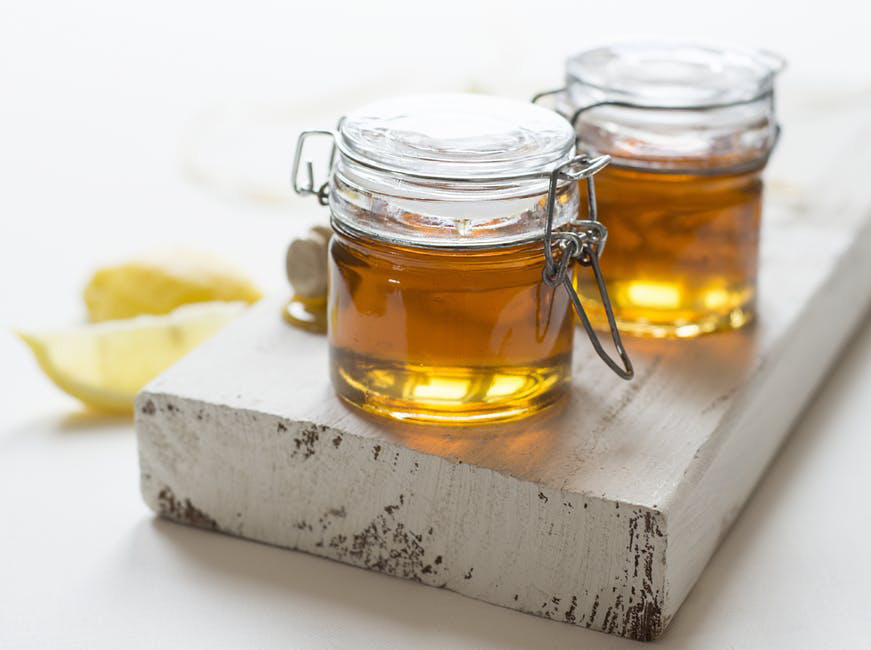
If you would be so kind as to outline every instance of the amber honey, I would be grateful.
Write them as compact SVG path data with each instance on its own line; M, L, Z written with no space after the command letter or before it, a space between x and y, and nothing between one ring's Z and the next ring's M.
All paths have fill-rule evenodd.
M488 249L430 249L405 247L338 233L330 244L329 330L332 382L341 399L372 413L409 421L450 424L515 421L553 404L565 391L570 380L573 330L570 304L566 292L542 283L543 249L540 243Z
M601 220L607 225L609 234L601 265L620 330L635 335L659 337L691 337L714 331L741 327L754 317L762 186L759 170L741 174L697 175L682 173L657 173L611 166L596 176L596 190ZM592 275L580 268L577 275L578 290L596 327L607 328L607 322Z

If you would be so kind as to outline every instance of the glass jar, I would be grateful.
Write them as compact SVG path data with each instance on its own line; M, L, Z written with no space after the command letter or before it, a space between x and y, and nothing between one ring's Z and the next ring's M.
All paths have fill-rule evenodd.
M466 424L515 420L550 406L565 393L570 380L573 338L572 305L580 306L571 284L571 265L576 259L598 268L599 245L606 233L594 217L579 221L579 179L588 179L608 161L575 156L573 131L567 121L553 112L522 102L475 95L431 95L404 97L373 103L343 117L336 132L305 131L298 142L293 174L295 191L315 195L329 206L334 233L329 250L328 331L332 384L341 399L370 413L408 421L445 424ZM333 138L329 180L316 189L310 162L307 181L300 182L300 162L307 137L320 134ZM633 372L618 338L616 343L623 365L607 360L627 378Z
M754 317L762 193L761 174L778 137L774 103L774 78L784 65L779 57L760 51L743 51L687 45L651 45L633 44L591 49L567 60L565 88L556 92L558 110L574 124L580 151L611 155L613 162L597 179L598 204L611 233L604 269L608 277L608 288L621 332L653 337L690 337L713 331L741 327ZM580 276L577 289L589 306L593 322L598 326L606 324L604 308L596 298L596 286Z

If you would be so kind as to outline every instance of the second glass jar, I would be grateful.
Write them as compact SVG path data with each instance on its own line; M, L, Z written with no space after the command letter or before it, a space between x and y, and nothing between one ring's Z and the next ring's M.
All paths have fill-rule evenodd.
M665 337L691 337L717 330L739 328L754 318L762 196L762 172L779 133L774 112L774 78L784 62L773 54L684 45L622 45L585 51L566 62L567 85L558 97L558 110L574 123L580 150L609 154L614 162L597 177L597 197L600 211L609 226L608 255L602 262L620 331L642 336ZM605 314L596 297L596 288L586 277L579 277L578 288L597 326L605 325Z

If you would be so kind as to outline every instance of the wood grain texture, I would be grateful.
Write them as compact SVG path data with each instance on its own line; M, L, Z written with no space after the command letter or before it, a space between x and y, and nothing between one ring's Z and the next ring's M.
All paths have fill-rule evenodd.
M515 425L467 430L391 425L365 418L338 403L328 383L325 340L284 326L277 302L259 305L150 385L137 399L137 424L144 500L157 512L178 521L315 554L454 591L507 607L640 640L656 639L667 626L832 361L867 308L871 291L871 191L863 177L871 165L871 125L865 116L802 108L806 138L785 140L769 186L764 224L758 324L739 332L680 342L628 340L638 377L628 384L609 374L579 335L572 395L560 410ZM820 160L838 161L820 172Z

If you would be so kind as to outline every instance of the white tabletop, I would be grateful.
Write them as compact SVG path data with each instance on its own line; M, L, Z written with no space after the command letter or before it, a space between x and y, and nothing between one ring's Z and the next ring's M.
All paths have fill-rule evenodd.
M340 106L400 88L492 88L513 91L557 80L561 56L588 43L576 41L578 17L533 30L540 8L444 1L432 17L412 14L408 3L366 2L341 10L329 2L300 9L253 1L232 9L172 2L135 12L122 3L22 4L4 10L0 28L0 179L0 327L0 648L471 647L640 647L635 643L502 609L448 593L304 555L155 520L138 495L135 439L130 421L87 414L43 378L26 350L7 332L14 326L71 324L82 317L80 291L91 269L157 243L185 243L222 253L248 269L268 292L284 291L280 261L286 241L320 216L313 204L285 197L283 188L293 132L301 126L328 127ZM867 611L871 566L865 559L871 527L871 473L865 468L871 455L871 322L865 322L662 639L661 646L729 648L860 647L867 644ZM781 29L784 15L748 2L725 17L687 2L629 12L603 6L583 18L598 27L596 41L655 33L729 39L731 34L787 53L796 74L853 88L855 101L869 103L871 91L855 61L868 59L867 18L856 17L834 29L818 29L819 47L808 48L805 35L819 15L795 10L789 31ZM422 31L430 44L450 33L451 48L421 46ZM553 74L535 74L531 62L549 61ZM833 2L825 15L842 15L852 4Z

